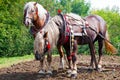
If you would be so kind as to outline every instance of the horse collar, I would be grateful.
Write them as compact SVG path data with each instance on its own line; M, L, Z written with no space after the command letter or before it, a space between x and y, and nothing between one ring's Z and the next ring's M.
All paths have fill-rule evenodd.
M36 28L35 26L31 26L30 31L31 34L33 35L42 30L43 28L48 22L50 18L50 15L47 11L46 18L44 25L40 28Z
M43 26L42 25L42 29L48 22L50 18L50 15L48 11L46 15L45 13L46 17L46 19Z

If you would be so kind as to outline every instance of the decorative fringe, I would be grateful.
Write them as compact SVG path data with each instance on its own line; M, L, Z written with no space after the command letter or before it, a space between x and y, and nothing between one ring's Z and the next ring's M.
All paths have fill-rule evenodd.
M106 40L104 41L105 43L105 48L107 52L107 53L112 54L117 54L118 51L117 50L111 43Z

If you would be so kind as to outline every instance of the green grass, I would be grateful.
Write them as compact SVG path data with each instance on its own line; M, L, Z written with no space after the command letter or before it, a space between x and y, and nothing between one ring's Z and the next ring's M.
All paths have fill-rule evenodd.
M15 64L22 62L29 61L34 59L34 55L30 54L32 55L27 55L19 57L6 57L0 58L0 68L6 67L10 67L8 66Z
M34 60L34 55L32 53L31 55L27 55L19 57L4 57L0 58L0 68L10 67L11 65L16 64L22 62ZM52 55L55 56L59 56L57 55Z

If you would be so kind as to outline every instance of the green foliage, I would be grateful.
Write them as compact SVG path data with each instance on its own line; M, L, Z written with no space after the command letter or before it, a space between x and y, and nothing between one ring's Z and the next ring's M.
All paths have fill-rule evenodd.
M25 4L22 1L16 0L15 1L11 0L1 0L0 5L0 17L1 15L0 22L0 56L12 56L29 54L33 51L29 51L31 50L33 46L29 44L33 43L33 41L30 36L30 35L27 31L27 29L23 26L22 22L23 16L22 17L23 13L23 6L19 6Z
M85 0L59 0L61 1L57 3L60 3L58 4L62 6L58 8L62 9L63 13L67 13L71 12L81 15L79 16L83 16L87 15L90 7L90 4L89 3L85 3Z
M79 14L80 16L84 16L87 15L90 7L90 4L89 3L85 3L85 1L83 0L74 0L72 1L72 5L71 8L72 6L72 11L71 12Z

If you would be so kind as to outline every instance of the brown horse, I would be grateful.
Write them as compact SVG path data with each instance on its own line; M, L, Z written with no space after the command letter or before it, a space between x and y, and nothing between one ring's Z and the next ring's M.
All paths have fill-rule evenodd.
M24 23L26 27L30 26L30 32L34 37L35 38L37 32L43 28L46 24L50 18L49 13L48 14L47 10L45 10L43 6L36 2L29 2L25 4L24 9L24 19L23 23Z
M77 73L76 60L77 60L76 56L77 50L77 45L81 45L88 44L90 49L91 59L90 65L93 69L94 67L93 61L95 63L95 67L97 70L101 70L102 66L100 65L102 64L101 59L103 54L102 50L103 46L103 43L105 43L105 47L108 52L116 53L117 50L116 49L114 46L112 46L108 40L109 40L107 35L108 35L107 30L106 23L103 18L97 15L92 15L85 17L85 20L81 19L78 15L72 14L65 14L67 15L63 15L66 17L59 18L57 22L56 23L60 28L60 32L62 32L60 37L61 37L59 41L61 43L57 45L59 46L57 46L60 53L61 59L64 55L62 54L64 54L62 48L62 44L63 46L66 51L69 64L69 66L70 70L68 72L70 77L71 76L76 77ZM98 48L99 57L98 61L97 63L95 55L96 51L95 53L95 48L94 44L97 40L98 41L99 49ZM71 66L71 61L72 59L73 66ZM68 24L66 26L66 28L64 24ZM63 20L61 23L61 19ZM72 71L71 73L71 69L72 67ZM65 27L66 29L66 30L64 29ZM63 24L61 25L58 24ZM57 23L58 22L60 23ZM64 30L66 31L63 31Z

